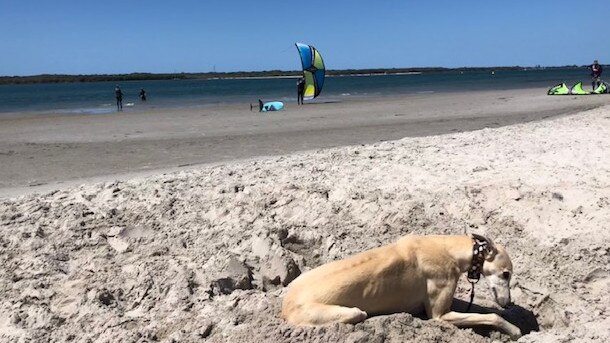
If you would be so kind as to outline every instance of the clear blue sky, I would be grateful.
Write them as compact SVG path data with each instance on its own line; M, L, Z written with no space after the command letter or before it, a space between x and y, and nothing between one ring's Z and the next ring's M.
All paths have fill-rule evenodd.
M590 64L595 57L602 63L610 63L610 0L600 0L587 2L570 0L517 0L505 1L481 0L453 1L381 0L377 1L343 0L201 0L197 1L81 0L0 0L0 75L28 75L44 73L90 74L95 73L179 72L237 71L282 69L295 70L301 67L293 43L302 42L314 45L321 51L329 69L407 67L514 66Z

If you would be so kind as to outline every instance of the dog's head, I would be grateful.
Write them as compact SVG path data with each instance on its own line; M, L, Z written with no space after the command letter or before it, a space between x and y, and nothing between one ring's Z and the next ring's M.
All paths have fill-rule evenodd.
M487 280L491 291L495 297L495 301L502 307L506 307L511 304L510 287L510 282L513 272L513 268L511 260L503 246L498 244L493 244L490 240L490 250L483 265L483 274Z

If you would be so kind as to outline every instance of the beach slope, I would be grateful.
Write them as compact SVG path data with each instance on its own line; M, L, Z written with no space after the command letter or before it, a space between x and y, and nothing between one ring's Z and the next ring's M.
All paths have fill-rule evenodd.
M344 101L309 103L303 106L287 103L285 111L269 113L250 112L246 103L196 108L148 109L96 115L80 115L56 113L42 114L20 113L0 119L0 197L45 189L53 189L67 184L91 182L91 180L123 178L125 174L156 174L160 170L184 169L196 165L225 162L262 156L282 155L302 151L350 145L366 144L409 137L434 135L490 128L571 114L601 106L607 102L607 96L575 97L548 97L544 89L520 89L516 90L490 91L360 98L345 98Z
M526 332L520 342L610 342L610 249L610 106L557 119L436 136L408 138L366 145L357 145L228 163L126 181L98 183L0 201L0 341L99 342L135 341L192 342L340 342L471 342L508 341L501 333L458 329L450 325L403 314L375 317L356 325L337 325L321 328L294 328L278 318L284 287L301 272L360 251L395 241L402 235L481 233L506 246L515 267L512 291L515 306L503 311L495 307L483 282L477 286L474 311L497 311ZM464 277L458 287L457 298L467 300L470 288ZM456 308L464 308L464 303L456 299Z

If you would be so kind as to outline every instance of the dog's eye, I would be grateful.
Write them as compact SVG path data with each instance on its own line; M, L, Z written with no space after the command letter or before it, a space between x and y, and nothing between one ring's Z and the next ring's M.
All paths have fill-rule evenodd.
M506 271L504 273L503 271L502 277L507 280L510 278L510 272Z

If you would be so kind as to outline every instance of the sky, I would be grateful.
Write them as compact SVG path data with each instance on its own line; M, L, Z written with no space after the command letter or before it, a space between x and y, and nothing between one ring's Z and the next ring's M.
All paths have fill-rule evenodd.
M0 75L19 76L42 74L107 74L141 72L166 73L182 72L296 70L301 68L294 42L313 44L322 54L328 69L435 67L552 66L589 64L596 58L603 64L610 63L610 1L576 2L572 0L451 1L391 0L370 1L350 0L201 0L197 1L83 0L0 0Z

